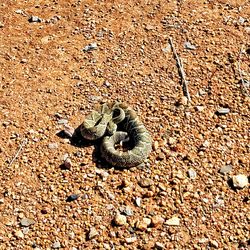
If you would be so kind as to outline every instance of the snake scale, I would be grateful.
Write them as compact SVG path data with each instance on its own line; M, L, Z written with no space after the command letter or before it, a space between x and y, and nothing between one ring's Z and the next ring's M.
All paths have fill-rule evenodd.
M88 115L86 117L80 127L81 135L88 140L96 140L102 138L102 141L100 147L101 157L105 159L110 164L117 167L129 168L141 164L149 155L152 149L152 139L149 133L139 118L134 110L125 104L117 102L110 104L106 103L102 104L99 108L93 111ZM130 146L127 150L120 150L116 148L117 144L122 144L128 142Z

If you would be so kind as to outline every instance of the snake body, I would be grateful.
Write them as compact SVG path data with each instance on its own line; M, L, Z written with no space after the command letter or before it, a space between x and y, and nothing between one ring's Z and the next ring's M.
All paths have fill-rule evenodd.
M86 117L80 128L81 133L84 138L90 140L96 140L103 137L100 148L101 156L109 163L114 166L121 167L132 167L141 164L150 154L152 147L152 140L149 133L132 108L122 103L116 103L112 104L104 104L97 110L95 110ZM116 144L126 141L129 141L130 147L128 150L124 151L116 149Z

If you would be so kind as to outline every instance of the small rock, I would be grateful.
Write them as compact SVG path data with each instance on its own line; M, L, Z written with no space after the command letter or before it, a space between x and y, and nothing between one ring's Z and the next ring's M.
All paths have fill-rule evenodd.
M171 51L171 47L170 44L168 45L164 48L161 50L165 53L167 53Z
M95 43L92 43L86 46L83 50L83 51L88 52L94 50L98 49L97 48L97 43L93 42Z
M154 215L151 219L151 223L153 227L157 227L161 226L164 222L164 218L160 217L162 216L157 215L155 217Z
M232 167L233 169L232 165L226 165L222 167L221 168L219 171L219 173L224 174L226 174L232 171Z
M3 204L4 202L4 198L1 198L0 200L0 204Z
M217 110L216 113L218 115L224 115L229 113L230 111L230 109L228 108L221 108Z
M178 102L179 103L184 106L186 106L188 103L188 98L185 96L183 96L183 98L182 96Z
M65 135L71 138L75 132L75 129L73 127L66 125L64 125L64 131Z
M146 188L144 187L148 187L154 184L153 180L152 180L148 178L141 178L138 183L139 183L140 186Z
M93 227L91 228L90 229L88 235L88 239L90 240L97 236L99 234L97 230Z
M27 227L36 223L35 222L33 219L27 218L23 218L23 220L22 218L20 222L21 226Z
M156 242L155 244L155 248L158 249L165 249L165 245L159 242Z
M20 230L19 230L15 232L15 236L18 238L24 238L24 235L22 231Z
M120 213L117 213L114 219L114 222L116 226L121 226L126 224L127 223L127 219L125 215L121 215Z
M135 203L139 208L141 205L141 198L140 197L136 197L135 199Z
M58 148L58 143L49 143L48 146L49 149L54 149Z
M111 84L107 81L105 81L104 84L106 87L111 87Z
M0 23L0 28L3 28L4 26L4 25L1 21Z
M23 234L27 234L29 231L29 227L24 227L22 230Z
M197 176L196 170L195 172L192 168L188 170L188 175L190 179L195 179Z
M66 125L68 122L68 120L66 119L60 119L56 122L60 125Z
M63 164L63 167L66 169L70 170L72 167L72 163L70 159L71 158L66 158Z
M157 157L158 158L156 159L161 161L165 159L165 154L162 152L160 152Z
M196 106L195 109L196 111L201 112L206 108L203 106Z
M136 242L137 238L135 237L128 237L130 238L125 238L125 242L128 244L130 244Z
M242 174L237 175L232 177L233 184L235 188L243 188L247 186L248 184L248 177Z
M53 249L57 249L61 247L61 245L59 241L57 241L53 243L52 247Z
M142 221L138 221L136 225L136 228L140 230L145 231L151 223L151 219L147 218L143 218L143 219Z
M14 12L17 14L24 14L23 10L19 9L18 9Z
M80 196L80 194L73 194L69 196L68 196L66 200L68 202L74 201L78 199Z
M174 216L175 217L173 217L165 222L167 225L172 226L179 226L180 224L180 219L179 218Z
M123 209L123 213L124 213L128 216L132 216L133 215L133 211L131 207L127 206Z
M211 246L216 248L216 250L219 246L218 242L214 240L210 240L210 244Z
M196 46L191 44L190 42L186 42L185 41L184 46L186 49L195 50L196 48Z
M32 16L27 20L30 22L41 22L42 20L42 19L36 16Z

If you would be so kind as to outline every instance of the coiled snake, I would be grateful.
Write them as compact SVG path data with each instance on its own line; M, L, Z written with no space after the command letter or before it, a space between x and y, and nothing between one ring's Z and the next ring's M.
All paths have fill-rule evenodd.
M118 102L110 104L105 103L96 110L92 111L85 119L80 128L81 134L85 139L92 140L96 140L103 137L100 148L101 156L111 165L119 167L132 167L141 164L150 154L152 147L152 140L149 133L143 124L139 119L134 110L122 103ZM130 146L126 151L120 150L115 147L118 143L122 144L128 142Z

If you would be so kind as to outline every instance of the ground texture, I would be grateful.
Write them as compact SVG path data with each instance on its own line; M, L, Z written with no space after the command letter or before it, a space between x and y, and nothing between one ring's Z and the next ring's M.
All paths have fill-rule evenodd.
M0 249L136 249L248 249L250 244L249 223L249 182L240 190L233 186L232 177L241 174L248 177L250 168L249 130L250 124L249 73L250 1L160 1L94 1L68 1L64 0L24 1L2 0L0 4L0 211ZM64 137L60 131L65 129L65 125L77 128L89 112L98 103L117 99L127 103L134 108L153 137L153 150L144 167L121 170L101 164L95 154L95 145L82 146ZM169 43L170 36L182 62L191 98L191 103L184 97L175 58ZM89 43L96 48L87 52Z

